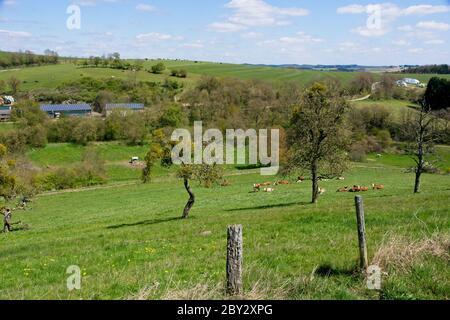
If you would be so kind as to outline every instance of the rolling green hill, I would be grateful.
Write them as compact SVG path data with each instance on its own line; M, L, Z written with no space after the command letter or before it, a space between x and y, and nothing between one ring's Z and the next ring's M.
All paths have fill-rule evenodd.
M228 64L204 62L164 60L167 69L162 75L157 75L144 71L137 72L136 79L143 81L152 81L161 82L170 77L170 70L175 69L184 69L188 71L188 79L173 78L188 85L199 79L203 75L208 75L222 77L234 77L242 79L258 79L270 81L293 81L304 84L327 78L339 79L345 83L347 83L359 73L347 72L335 72L302 70L270 67L248 65ZM134 72L102 68L92 68L78 67L69 63L62 63L57 65L51 65L0 70L0 80L5 80L14 75L23 81L22 89L26 90L43 87L44 88L56 88L61 82L78 79L82 77L105 78L114 77L124 79L135 78ZM395 75L401 77L407 76L416 78L425 82L434 75L403 75ZM159 61L147 61L143 64L147 70ZM441 77L450 78L450 75L444 75Z

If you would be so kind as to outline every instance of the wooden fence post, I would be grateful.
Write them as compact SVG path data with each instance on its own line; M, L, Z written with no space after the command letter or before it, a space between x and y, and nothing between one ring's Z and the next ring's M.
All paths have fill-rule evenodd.
M233 296L238 295L242 293L242 273L243 251L242 225L233 225L228 227L227 242L227 271L226 269L227 277L227 294Z
M365 233L365 226L364 211L363 200L362 196L355 196L356 213L357 217L358 237L359 243L360 263L360 267L367 271L368 264L368 260L367 247Z

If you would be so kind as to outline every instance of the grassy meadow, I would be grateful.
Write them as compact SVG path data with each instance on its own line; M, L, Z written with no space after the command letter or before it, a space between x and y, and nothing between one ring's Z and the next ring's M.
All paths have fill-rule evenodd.
M165 64L167 69L160 75L150 73L144 70L136 73L128 71L117 70L106 68L81 67L70 63L62 63L55 65L48 65L31 67L0 70L0 80L6 80L13 75L23 81L22 90L27 90L39 88L55 88L63 82L79 79L83 77L89 77L100 79L115 77L121 79L132 79L136 78L139 81L148 81L161 82L170 77L170 70L177 69L184 69L189 73L186 79L174 78L188 86L193 84L203 75L208 75L220 77L233 77L243 79L257 79L276 82L287 81L291 81L303 84L310 83L328 78L340 80L344 84L352 80L359 73L351 72L317 71L303 70L239 64L232 64L205 62L166 60L161 61ZM399 74L399 78L408 76L426 82L434 75L417 75ZM149 69L153 65L162 60L148 60L144 62L144 68ZM450 78L450 75L440 75L441 77Z
M194 185L197 201L188 220L178 219L188 197L181 183L172 172L160 172L151 184L143 185L136 180L138 173L117 162L133 155L141 155L144 149L113 144L100 144L94 147L102 149L110 170L128 182L124 184L111 183L97 188L47 193L37 197L27 211L19 211L13 218L28 225L30 229L0 235L0 258L2 266L2 280L0 284L0 299L131 299L224 298L226 227L231 224L244 224L244 299L450 299L448 252L438 251L447 245L450 228L450 180L448 175L425 175L422 194L412 195L413 175L404 173L408 160L402 156L370 157L366 163L352 164L345 181L323 181L322 186L328 190L317 205L310 205L310 182L276 187L273 194L252 192L252 184L264 180L255 170L227 170L227 177L232 186L207 189ZM335 193L338 188L348 185L369 185L373 183L384 183L386 190L364 193L369 259L385 265L382 291L376 292L365 289L364 279L357 270L358 252L353 193ZM79 161L80 147L63 144L29 152L28 156L36 165L67 165ZM66 268L77 264L83 272L82 290L70 293L66 287ZM424 239L432 242L435 254L418 252L411 257L402 255L409 243ZM394 245L395 259L387 255Z
M285 177L260 177L258 170L241 170L226 166L226 178L232 184L227 187L203 188L193 183L197 201L188 220L179 219L188 197L182 182L175 177L175 170L155 166L152 183L140 184L141 166L132 166L128 162L132 156L144 157L149 146L129 146L116 142L89 144L104 158L108 183L97 187L43 193L35 198L27 210L14 212L13 222L21 221L25 228L6 234L0 233L0 299L225 299L226 229L229 224L243 224L244 233L244 299L450 299L450 176L443 174L423 175L423 192L413 196L414 175L405 171L415 164L409 156L389 154L369 154L365 163L352 163L343 181L333 180L320 183L327 190L316 205L310 204L312 182L296 183L295 177L288 177L291 185L275 186L275 193L252 192L252 184L283 179ZM274 81L294 81L305 84L328 77L336 78L347 84L357 73L343 72L325 72L203 62L163 60L167 69L161 76L142 71L136 74L137 80L162 82L169 77L171 69L187 69L188 79L176 79L190 86L203 75ZM44 87L55 88L63 82L86 77L131 79L132 72L100 68L81 68L69 63L56 65L0 70L0 80L5 80L13 75L23 81L22 91ZM385 190L364 192L369 260L383 269L382 291L367 290L364 277L358 269L358 244L353 193L337 193L338 188L356 185L372 186L372 182L385 185ZM37 167L50 168L71 166L80 163L86 147L69 144L48 144L45 148L29 150L24 156ZM383 104L397 120L410 103L396 100L370 101L352 102L356 108L368 108ZM73 264L82 269L82 290L68 292L66 269ZM444 171L450 167L450 146L437 146L437 166ZM13 130L13 123L0 123L0 132ZM426 81L433 75L401 75ZM145 69L149 68L159 61L145 61Z

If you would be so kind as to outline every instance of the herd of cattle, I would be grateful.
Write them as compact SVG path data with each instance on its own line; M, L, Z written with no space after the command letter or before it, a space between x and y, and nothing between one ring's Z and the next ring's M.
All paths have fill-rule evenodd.
M253 192L258 192L262 191L264 192L271 193L276 190L270 186L287 185L291 183L287 180L281 180L274 183L270 182L267 182L253 185ZM369 191L370 187L354 185L353 187L344 187L337 190L338 193L353 192L355 193L360 192L365 192ZM372 190L383 190L385 187L381 184L372 184ZM306 179L305 177L301 176L297 178L297 183L303 183ZM321 195L325 193L326 189L319 187L319 194ZM344 176L336 179L339 180L345 180ZM327 179L321 179L321 181L327 181Z

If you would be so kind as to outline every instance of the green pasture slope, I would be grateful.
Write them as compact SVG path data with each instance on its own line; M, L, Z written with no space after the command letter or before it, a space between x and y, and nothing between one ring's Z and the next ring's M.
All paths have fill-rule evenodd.
M358 73L347 72L315 71L247 65L214 63L210 62L179 61L171 60L163 60L162 62L166 65L167 69L163 74L157 75L144 71L137 72L136 78L141 81L151 81L162 82L168 78L176 79L182 82L186 85L192 84L203 75L208 75L222 77L234 77L242 79L258 79L277 82L286 81L291 81L306 84L328 78L341 80L344 83L349 83ZM13 75L24 81L22 88L24 90L39 88L55 88L63 82L83 78L81 77L106 78L113 77L123 79L129 79L134 77L130 71L124 71L105 68L89 68L79 67L69 63L63 63L56 65L50 65L42 66L0 70L0 80L6 80ZM188 78L184 79L170 77L170 69L184 69L188 71ZM429 80L433 75L397 75L398 77L409 76L417 78L425 82ZM161 60L151 60L144 63L145 68L148 69ZM450 75L442 75L442 77L450 78Z
M448 175L424 175L422 194L412 195L413 175L404 173L404 168L386 163L374 157L370 162L354 165L343 181L330 181L321 183L328 190L317 205L310 205L310 183L278 186L273 194L251 192L252 184L268 180L253 171L230 171L228 177L232 186L206 189L194 185L197 201L188 220L178 220L187 197L181 181L168 174L156 177L151 184L143 185L136 181L126 185L109 185L88 190L45 194L36 198L27 212L18 212L13 218L29 225L30 229L0 235L0 257L2 268L0 287L0 299L117 299L224 298L226 227L231 224L244 224L244 285L246 298L255 299L275 298L300 299L449 299L450 291L448 260L428 255L416 257L413 264L405 269L390 266L383 280L383 290L379 293L365 289L363 278L356 271L358 256L353 194L335 193L336 189L348 185L386 184L386 190L364 194L369 254L370 260L381 246L393 237L405 237L410 240L429 237L434 233L448 236L450 229L450 180ZM66 287L66 268L77 264L83 273L82 290L69 292ZM46 163L45 157L31 154L35 161Z

